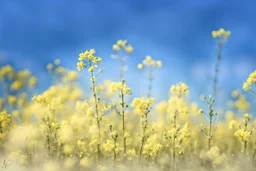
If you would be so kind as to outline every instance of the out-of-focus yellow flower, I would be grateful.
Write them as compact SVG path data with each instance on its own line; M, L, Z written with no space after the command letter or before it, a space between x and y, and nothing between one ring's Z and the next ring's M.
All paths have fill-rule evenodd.
M54 62L55 65L60 65L60 60L59 59L55 59Z
M125 47L125 51L128 53L132 53L133 51L133 47L130 45L129 45Z
M57 74L61 74L65 72L65 68L60 66L56 68L54 72Z
M129 95L131 94L131 90L125 83L121 82L112 82L110 86L110 88L112 92L116 92L119 91L119 92L124 94L125 95Z
M147 98L141 97L143 98L134 98L131 105L133 107L140 111L143 115L148 113L149 112L152 105L155 101L155 99L153 98Z
M35 87L35 86L37 83L37 78L33 76L31 76L28 81L28 86L31 88Z
M189 91L188 92L188 87L185 83L181 82L175 85L171 86L170 90L172 94L179 96L188 95Z
M48 64L47 65L47 70L49 71L53 69L53 65L54 64L50 63Z
M162 65L162 62L159 60L156 61L156 65L159 69Z
M16 96L10 95L9 95L7 99L8 99L8 103L12 105L14 105L17 101L17 100Z
M118 40L116 44L124 48L126 46L127 42L126 40Z
M244 117L247 119L250 119L250 115L247 113L245 115L244 113Z
M119 46L120 45L115 44L112 46L113 50L118 51L120 51L121 50Z
M226 31L222 28L218 29L220 30L212 31L212 34L213 38L217 38L218 37L222 38L226 38L230 37L231 32L230 31Z
M235 98L239 96L240 95L240 91L239 90L236 90L232 91L232 97Z
M114 45L113 43L112 49L115 51L119 51L123 50L127 53L131 53L133 52L133 48L132 45L128 44L127 45L127 40L118 40ZM117 56L113 56L114 58L118 58Z
M243 85L243 90L246 91L252 91L251 87L252 88L251 86L254 84L256 84L256 69L255 71L251 73L247 79L246 83L245 81Z
M15 118L19 117L19 111L18 110L14 110L13 112L12 110L12 116Z
M137 68L138 66L138 69L142 69L143 68L143 64L138 64Z
M95 68L96 67L93 66L89 67L88 72L93 72Z
M83 61L79 61L77 64L77 68L79 72L80 71L85 67L85 65Z
M22 80L18 80L14 81L11 85L11 90L15 90L16 91L20 90L22 87L23 89L24 83Z
M154 67L160 68L162 66L162 62L159 60L155 61L151 56L146 56L144 60L141 62L143 63L138 65L139 70L140 69L143 69L139 67L141 67L142 64L143 67L143 65L150 68L156 68Z

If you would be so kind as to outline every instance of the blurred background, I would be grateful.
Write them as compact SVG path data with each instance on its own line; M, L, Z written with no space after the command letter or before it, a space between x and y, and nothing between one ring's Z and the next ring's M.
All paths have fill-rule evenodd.
M211 31L223 28L231 31L231 35L223 50L223 57L220 69L220 81L218 85L218 99L224 101L231 97L231 91L235 89L241 89L243 83L251 72L256 69L256 46L255 41L256 33L255 12L256 0L250 0L244 2L233 0L213 0L209 1L201 0L181 0L177 1L167 0L112 0L108 1L100 0L77 0L73 1L63 0L46 0L42 1L26 0L1 0L0 7L0 47L1 65L8 63L19 69L29 68L39 79L38 91L44 91L49 85L46 65L59 57L63 66L72 69L76 69L78 54L90 48L95 48L98 56L102 56L104 73L101 79L119 80L119 63L111 58L111 54L115 53L112 49L112 45L119 39L125 39L134 47L134 51L129 57L127 61L129 68L125 75L127 82L133 89L133 93L137 96L142 96L146 94L146 88L147 84L146 73L137 69L137 65L148 55L163 62L162 68L156 72L153 89L153 95L159 100L169 98L167 93L171 85L182 81L190 86L191 98L198 101L200 94L209 94L212 83L211 77L213 73L216 53L216 40L212 38ZM83 76L84 82L89 77ZM81 73L86 76L86 71Z

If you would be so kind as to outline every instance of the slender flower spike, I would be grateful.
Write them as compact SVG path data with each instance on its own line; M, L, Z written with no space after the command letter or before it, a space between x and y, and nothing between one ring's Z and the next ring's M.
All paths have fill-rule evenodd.
M155 61L151 56L146 56L144 60L142 62L137 65L137 68L141 70L142 69L143 69L147 70L148 74L148 79L149 83L148 86L148 90L147 97L150 97L151 95L152 85L153 77L153 73L156 68L161 68L162 64L163 63L159 60Z
M128 68L126 64L125 63L126 59L128 58L129 54L133 52L133 46L131 44L127 44L127 40L117 40L117 42L116 43L112 45L112 48L115 52L116 51L117 54L112 54L111 57L112 59L116 59L119 60L120 66L120 80L123 80L124 79L124 75L125 71L127 71Z

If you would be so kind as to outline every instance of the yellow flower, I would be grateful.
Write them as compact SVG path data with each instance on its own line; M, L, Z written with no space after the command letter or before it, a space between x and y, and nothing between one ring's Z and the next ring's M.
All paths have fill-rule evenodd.
M81 60L85 60L86 58L86 57L85 53L80 53L79 56L78 60L81 61Z
M232 97L234 98L238 97L240 93L239 90L235 90L233 91L232 92Z
M29 78L28 85L30 88L34 87L37 83L37 78L33 76L32 76Z
M152 57L150 56L146 56L146 61L148 61L148 62L152 60Z
M90 54L94 55L96 53L95 49L90 49L89 52Z
M54 72L57 74L60 74L65 72L65 69L62 67L60 66L56 68Z
M185 83L181 82L175 85L171 86L171 89L170 90L173 95L181 96L184 95L188 95L189 91L188 92L188 87Z
M54 64L50 63L48 64L47 65L47 70L52 70L53 69L53 65Z
M11 95L9 95L8 98L8 103L12 105L16 103L17 99L15 96Z
M215 38L219 36L219 33L216 31L212 31L212 35L214 39Z
M79 72L80 71L85 67L85 65L83 61L79 61L77 64L77 68Z
M162 62L159 60L156 61L156 65L159 69L162 65Z
M24 85L23 81L19 80L14 81L11 85L11 89L16 91L21 89L21 87L22 89Z
M244 113L244 117L247 119L250 119L250 115L247 113L245 115Z
M138 69L142 69L143 68L143 64L138 64L137 68L138 66Z
M222 28L220 28L219 31L220 34L224 34L225 32L226 31Z
M231 34L231 32L229 31L224 31L226 30L222 28L218 29L220 30L212 31L212 37L215 38L219 38L217 37L224 38L228 38Z
M93 72L95 68L96 67L93 66L89 67L88 72Z
M132 53L133 51L133 47L131 45L127 45L125 48L125 51L128 53Z
M251 89L248 83L246 81L243 85L243 90L248 91L252 90Z
M228 31L224 33L224 35L227 39L231 34L231 33L232 32Z
M102 58L100 57L97 58L97 63L100 63L102 60Z
M203 114L204 113L203 109L199 109L198 112L199 114Z
M118 45L124 48L126 45L127 41L125 40L118 40L117 42L117 46Z
M115 44L112 46L113 50L118 51L120 51L121 50L119 46L120 45Z
M59 65L60 64L60 60L59 59L55 59L54 62L55 65Z

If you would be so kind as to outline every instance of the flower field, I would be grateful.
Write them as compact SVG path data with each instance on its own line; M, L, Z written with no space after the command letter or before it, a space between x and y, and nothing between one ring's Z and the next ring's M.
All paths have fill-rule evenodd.
M54 80L51 86L40 94L34 90L41 82L28 70L17 70L10 65L1 66L0 73L2 95L0 102L1 111L0 116L0 165L3 170L35 170L54 171L58 170L71 171L92 171L131 170L138 171L142 170L149 171L187 171L191 170L214 171L235 171L246 170L251 171L256 170L256 121L251 110L254 102L247 99L256 95L256 71L253 71L241 85L241 89L232 91L232 98L228 102L228 110L221 110L216 105L216 97L218 93L218 82L223 51L231 32L221 29L209 33L216 40L217 48L213 73L213 80L209 83L212 88L211 94L198 97L197 101L192 101L189 96L191 91L188 85L181 80L169 87L169 98L157 102L152 94L156 70L161 70L162 63L161 58L157 59L148 55L137 65L137 69L146 74L147 85L143 85L148 92L142 97L138 97L130 87L125 77L129 73L126 66L129 56L133 51L133 46L125 40L118 40L112 47L113 52L112 59L99 58L95 49L89 49L77 55L77 61L71 61L77 64L77 70L71 70L61 65L61 61L57 59L46 66L50 79ZM117 60L116 67L120 68L120 78L118 82L107 80L101 81L98 77L104 74L105 68L100 67L104 60ZM82 79L90 86L86 88L81 84Z

